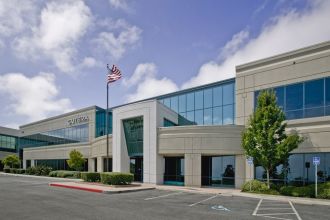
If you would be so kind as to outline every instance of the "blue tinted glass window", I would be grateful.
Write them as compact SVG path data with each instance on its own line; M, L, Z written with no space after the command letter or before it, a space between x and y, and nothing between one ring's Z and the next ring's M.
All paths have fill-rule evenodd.
M204 124L207 125L211 125L212 123L212 108L208 108L210 109L204 109Z
M203 110L196 110L195 113L195 121L198 125L202 125L203 123Z
M171 109L176 112L178 112L178 96L173 96L175 97L171 97Z
M223 105L232 104L234 103L234 84L228 84L223 86Z
M227 105L223 107L223 122L224 126L226 124L233 124L234 122L234 112L233 105Z
M310 108L323 106L324 104L324 80L322 79L320 80L316 80L310 81L305 83L305 108Z
M213 88L213 106L222 106L222 86L217 86L219 87Z
M187 94L187 111L195 110L194 109L195 104L194 101L194 93L191 93Z
M260 91L256 91L254 94L254 106L256 109L258 98Z
M169 109L170 107L170 98L166 98L165 100L164 98L164 105L166 105Z
M324 89L326 89L325 91L326 97L326 105L330 105L330 77L329 77L325 79L327 81L325 82L326 86L325 84L326 88Z
M212 107L212 89L208 89L204 90L204 108L208 108Z
M191 112L187 112L187 119L192 122L196 121L194 119L194 111L189 111Z
M187 110L186 107L186 95L180 95L179 98L179 112L185 112Z
M222 123L222 107L216 107L214 108L213 109L213 124L216 125L221 125Z
M296 110L304 108L303 107L303 84L301 83L298 84L290 85L286 87L286 111L292 110Z
M283 111L284 107L284 87L277 87L279 88L275 88L274 91L276 95L277 99L277 104Z
M203 109L203 91L197 91L199 92L195 92L195 109Z

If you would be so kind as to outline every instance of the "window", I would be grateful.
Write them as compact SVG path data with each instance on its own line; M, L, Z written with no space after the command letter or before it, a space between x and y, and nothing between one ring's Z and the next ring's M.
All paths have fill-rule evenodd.
M316 80L310 81L305 83L305 117L311 117L322 116L324 113L324 107L323 109L324 103L324 81L325 80L321 79L320 80Z
M204 108L208 108L212 107L212 89L208 89L204 90Z
M203 91L197 91L199 92L195 92L195 109L203 109Z
M217 86L219 87L213 88L213 106L222 106L222 86Z
M178 120L178 126L183 125L189 125L194 124L203 125L210 125L214 124L218 125L227 124L234 124L235 98L235 84L233 80L232 82L228 83L228 82L216 85L212 85L208 87L199 88L194 90L195 91L190 90L186 93L169 97L162 99L164 104L169 106L172 110L179 113Z
M180 95L179 98L179 112L186 112L186 95Z
M194 93L191 93L187 94L187 111L195 110L194 109L195 104L194 101L195 101L194 98Z
M228 84L223 86L223 105L232 104L234 103L234 84Z
M178 97L176 96L172 97L171 98L171 109L176 112L178 112Z

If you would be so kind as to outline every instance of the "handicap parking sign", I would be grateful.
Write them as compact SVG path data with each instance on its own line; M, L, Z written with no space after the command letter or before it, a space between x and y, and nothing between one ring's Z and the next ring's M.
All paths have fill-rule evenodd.
M319 165L320 163L320 157L313 157L313 164L315 165Z

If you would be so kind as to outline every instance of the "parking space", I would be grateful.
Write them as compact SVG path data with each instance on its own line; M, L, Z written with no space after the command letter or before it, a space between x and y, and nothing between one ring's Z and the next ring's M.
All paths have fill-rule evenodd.
M153 190L115 194L104 194L61 188L49 187L47 179L23 177L6 177L0 175L0 186L1 196L0 201L2 205L2 215L9 219L23 219L27 220L44 219L84 219L180 219L201 219L205 220L212 219L264 219L266 218L288 220L329 219L329 206L309 205L305 205L295 204L288 201L283 202L266 199L261 199L218 194L206 194L189 191Z

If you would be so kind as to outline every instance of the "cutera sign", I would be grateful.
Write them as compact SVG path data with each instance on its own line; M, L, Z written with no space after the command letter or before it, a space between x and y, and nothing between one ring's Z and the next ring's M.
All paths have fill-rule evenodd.
M77 125L78 124L85 123L89 121L89 117L85 115L81 115L77 116L73 118L68 120L67 122L69 126Z

